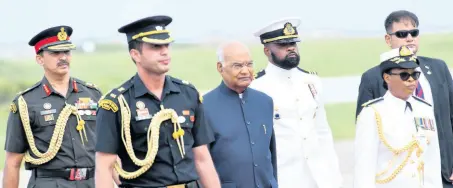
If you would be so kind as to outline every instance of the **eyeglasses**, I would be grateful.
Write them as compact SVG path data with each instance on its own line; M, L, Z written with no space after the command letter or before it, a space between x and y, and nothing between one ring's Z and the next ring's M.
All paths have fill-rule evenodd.
M234 63L232 64L232 68L235 70L240 70L244 67L247 67L249 69L253 68L253 62L248 62L250 63L242 63L244 64L238 63Z
M412 74L407 72L395 73L390 72L387 74L392 75L399 75L402 80L405 81L407 81L411 76L414 80L418 80L420 76L421 72L418 71L414 71Z
M417 37L419 35L419 31L418 29L415 29L411 30L402 30L394 32L395 33L391 33L388 35L394 35L398 38L406 38L408 35L409 34L413 37Z

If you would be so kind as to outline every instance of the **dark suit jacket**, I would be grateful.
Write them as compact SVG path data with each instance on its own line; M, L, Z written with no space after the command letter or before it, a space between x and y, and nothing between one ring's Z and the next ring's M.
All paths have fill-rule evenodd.
M451 75L445 62L441 60L420 56L418 56L420 67L428 81L430 85L433 97L434 106L434 110L439 137L439 141L441 154L442 168L442 176L445 181L452 182L449 179L452 173L453 163L453 132L452 128L453 116L453 84ZM383 80L381 75L379 66L375 66L364 73L361 78L361 82L359 88L359 92L356 111L356 118L362 109L362 104L372 99L381 97L385 94L386 90L383 86ZM429 70L432 74L427 74Z
M276 151L275 138L273 128L273 101L271 97L259 91L249 88L244 91L241 99L237 93L229 88L222 82L217 88L204 95L204 105L205 117L213 129L215 134L215 140L209 147L211 155L222 184L222 188L249 188L253 187L270 188L278 188L277 179Z

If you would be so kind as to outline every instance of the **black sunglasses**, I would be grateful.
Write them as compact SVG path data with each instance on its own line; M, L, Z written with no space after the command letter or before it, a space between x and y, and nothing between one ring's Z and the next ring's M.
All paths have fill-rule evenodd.
M391 33L388 35L394 35L398 38L406 38L408 35L409 34L413 37L417 37L419 35L419 31L418 29L415 29L411 30L402 30L394 32L395 33Z
M402 80L405 81L407 81L411 76L414 80L418 80L420 76L421 72L418 71L414 71L412 74L407 72L395 73L390 72L387 74L392 75L399 75Z

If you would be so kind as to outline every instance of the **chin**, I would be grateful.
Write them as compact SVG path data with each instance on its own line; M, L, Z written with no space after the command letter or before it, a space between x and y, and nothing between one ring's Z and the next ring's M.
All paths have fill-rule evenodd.
M69 69L65 69L63 70L59 70L54 72L54 74L62 76L69 74Z

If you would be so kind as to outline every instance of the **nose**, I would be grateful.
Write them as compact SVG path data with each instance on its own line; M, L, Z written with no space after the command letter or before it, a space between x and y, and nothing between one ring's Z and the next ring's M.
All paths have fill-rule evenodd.
M160 50L161 54L161 55L166 56L164 55L168 55L169 51L169 46L167 45L162 45Z
M287 47L287 51L295 51L296 47L295 45L290 45Z
M409 33L406 38L406 41L410 42L414 40L414 37Z
M67 59L68 55L65 53L61 53L61 55L60 59L65 60Z

